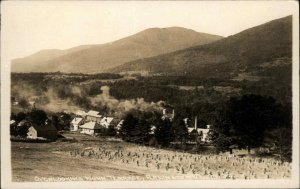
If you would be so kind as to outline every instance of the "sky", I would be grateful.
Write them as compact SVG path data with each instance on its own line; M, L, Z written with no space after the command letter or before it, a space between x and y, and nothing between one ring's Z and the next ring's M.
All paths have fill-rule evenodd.
M1 3L1 39L2 63L9 63L11 59L24 57L44 49L64 49L87 44L101 44L111 42L136 33L148 28L177 26L195 30L195 31L220 35L224 37L235 34L245 29L259 25L272 20L290 15L297 12L297 1L210 1L128 1L124 2L118 1L15 1L5 1Z

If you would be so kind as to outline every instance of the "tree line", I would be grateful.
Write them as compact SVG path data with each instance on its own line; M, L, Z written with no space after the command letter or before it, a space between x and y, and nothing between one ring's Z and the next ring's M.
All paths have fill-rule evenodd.
M233 148L246 149L249 151L253 148L257 149L259 148L268 149L263 152L258 151L258 155L270 155L274 154L278 155L281 160L291 161L292 143L292 117L291 106L284 106L276 102L273 98L256 95L243 95L245 96L231 98L219 111L214 125L209 133L209 139L214 146L217 152L232 152ZM175 141L183 144L191 140L197 141L197 133L188 133L186 125L183 120L186 117L178 110L177 115L172 122L168 119L162 120L160 114L156 112L143 112L134 110L127 113L124 119L123 126L120 133L122 138L127 141L147 145L158 145L164 147L168 147L170 143ZM151 132L152 127L155 126L155 131Z

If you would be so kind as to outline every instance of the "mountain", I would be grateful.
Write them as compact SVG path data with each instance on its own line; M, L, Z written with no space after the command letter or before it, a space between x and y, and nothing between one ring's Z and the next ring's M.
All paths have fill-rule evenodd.
M292 16L287 16L243 31L239 33L206 45L196 46L186 49L166 54L144 59L128 62L109 71L116 72L143 71L150 72L154 74L158 74L191 75L201 77L212 77L233 78L242 74L247 75L260 74L263 69L268 69L287 65L291 67L292 45ZM263 66L269 64L272 66Z
M31 72L33 68L40 64L41 62L45 62L58 57L71 53L77 52L94 46L95 45L84 45L80 46L72 48L66 50L54 49L50 49L42 50L38 52L24 58L22 58L14 59L12 62L12 71L17 72Z
M99 45L89 45L77 47L66 50L44 50L27 57L13 60L12 63L12 72L54 72L59 71L66 72L89 73L102 72L123 64L123 63L139 59L150 57L183 49L197 45L201 45L213 42L223 38L220 36L202 33L187 29L178 27L172 27L168 28L151 28L143 31L131 36L110 43Z

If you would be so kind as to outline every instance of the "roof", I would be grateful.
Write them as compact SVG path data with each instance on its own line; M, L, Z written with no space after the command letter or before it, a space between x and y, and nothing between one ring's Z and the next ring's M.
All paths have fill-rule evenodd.
M98 115L100 113L97 111L90 110L90 112L89 110L87 114L90 115Z
M51 124L40 126L42 125L35 125L35 124L30 127L32 127L38 132L46 132L53 131L57 132L57 129Z
M206 129L198 128L197 130L199 133L201 130L203 134L207 134L210 130L211 129Z
M83 119L84 118L80 118L76 117L71 121L71 124L79 124Z
M99 129L104 128L97 123L92 121L89 122L88 122L83 125L79 126L81 128L85 129L89 129L94 130L95 129Z
M14 124L16 121L15 120L11 120L10 123L10 124Z
M17 126L20 127L27 126L31 126L32 125L31 122L30 122L26 120L23 120L19 122Z
M105 118L101 119L100 124L110 124L114 118L110 117L103 117Z
M195 128L193 127L188 127L188 131L189 133L193 131Z
M157 126L152 125L150 129L149 135L150 134L154 134L157 128L155 127Z
M211 129L197 128L197 132L199 133L202 132L203 134L207 134L210 130ZM189 127L187 128L189 133L190 133L196 129L193 127Z
M100 117L102 116L98 114L101 114L97 111L90 110L90 111L85 114L91 116L96 117Z
M77 115L81 116L86 115L86 112L81 110L78 110L74 113Z
M119 130L120 130L123 124L124 120L121 120L117 125L116 127L118 131Z

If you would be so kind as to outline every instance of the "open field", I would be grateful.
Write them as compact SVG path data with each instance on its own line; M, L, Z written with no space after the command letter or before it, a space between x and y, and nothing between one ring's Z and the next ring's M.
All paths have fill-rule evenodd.
M74 133L65 133L64 136L70 138L76 138L77 142L64 142L60 141L49 143L32 143L12 142L12 174L13 181L54 181L56 179L93 180L109 180L118 179L135 180L168 179L252 179L259 178L263 179L268 178L289 178L291 167L289 163L281 163L272 159L248 157L242 157L225 155L206 155L190 154L141 146L107 138L100 138Z

